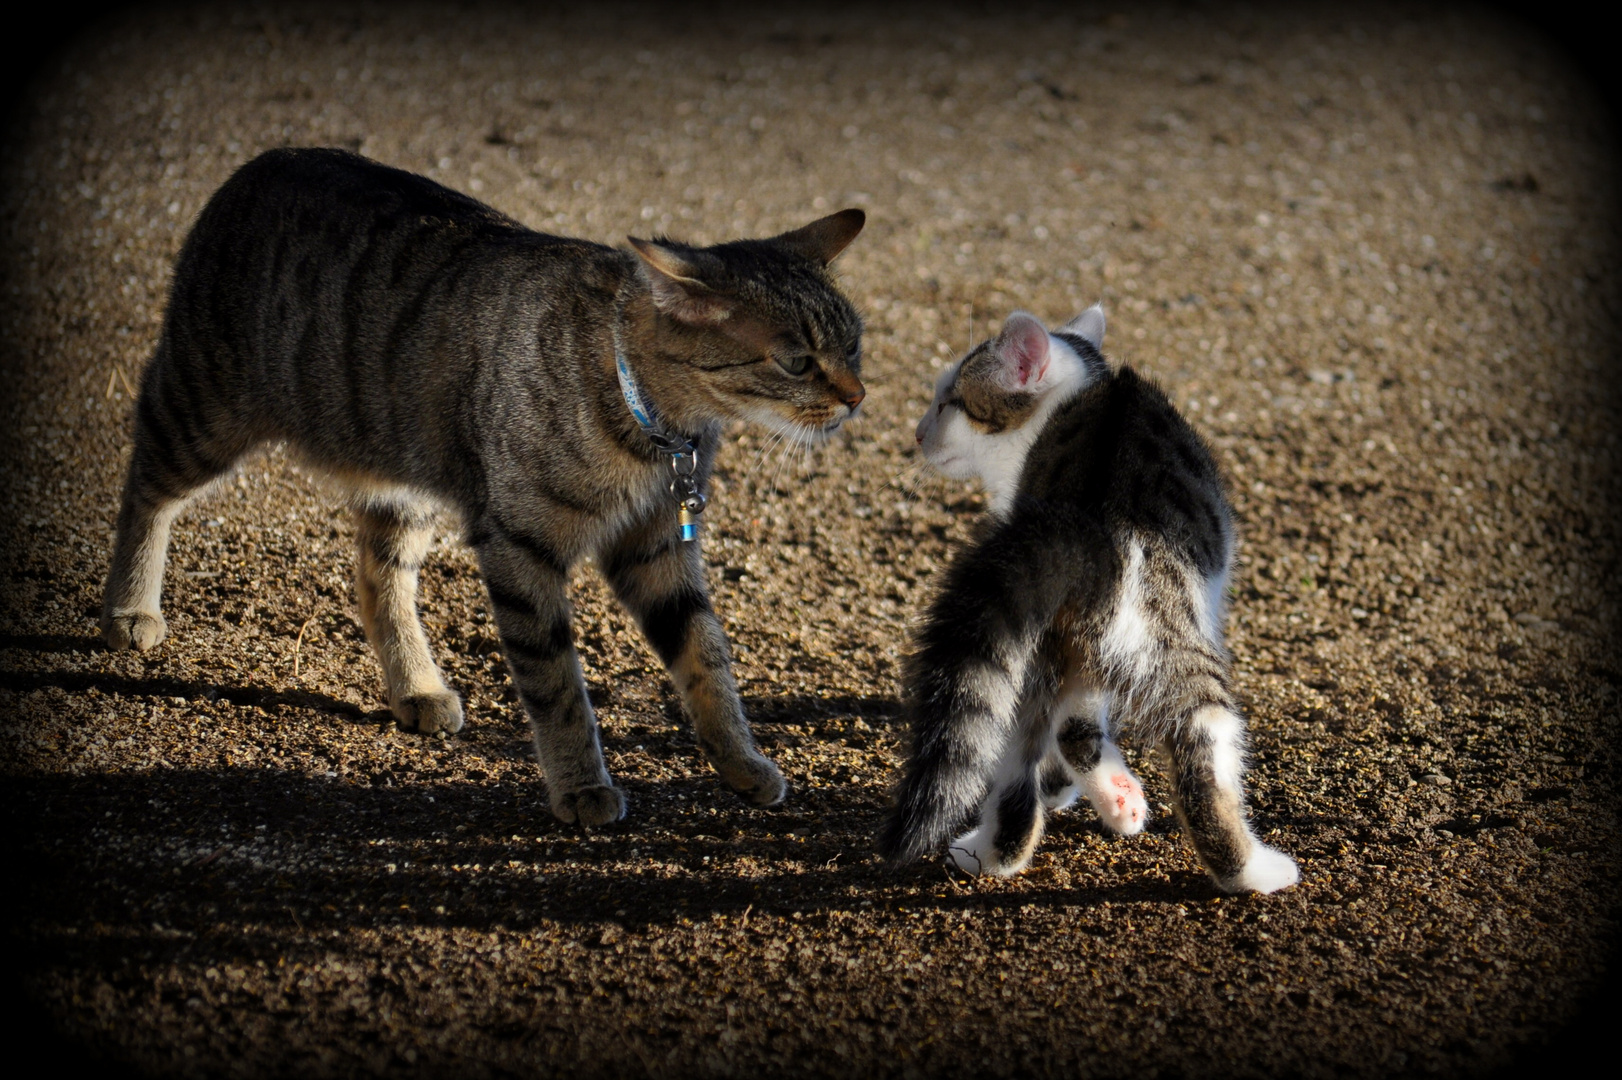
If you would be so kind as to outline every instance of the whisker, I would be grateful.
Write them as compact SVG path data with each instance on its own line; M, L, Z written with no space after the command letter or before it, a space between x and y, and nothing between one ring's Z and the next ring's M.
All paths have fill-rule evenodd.
M779 457L777 467L773 474L771 489L773 494L779 493L778 482L785 466L801 445L797 442L788 443L785 436L785 446Z
M762 440L761 446L744 478L746 484L752 478L776 443L782 439L782 433L775 431L769 431L767 437Z

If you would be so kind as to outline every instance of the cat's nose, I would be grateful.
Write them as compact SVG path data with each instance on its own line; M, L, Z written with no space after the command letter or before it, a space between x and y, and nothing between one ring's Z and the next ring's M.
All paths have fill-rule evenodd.
M865 388L861 381L850 372L834 372L829 375L831 387L839 399L853 412L865 398Z

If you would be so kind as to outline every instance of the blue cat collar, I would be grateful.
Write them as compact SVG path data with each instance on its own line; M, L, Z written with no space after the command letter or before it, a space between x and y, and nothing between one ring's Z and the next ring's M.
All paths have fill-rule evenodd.
M615 359L618 379L622 395L632 416L643 430L651 435L663 426L656 424L652 409L643 399L640 388L630 373L625 357L617 351Z
M707 500L698 489L694 476L697 470L697 448L691 441L672 432L663 424L651 403L646 399L631 373L623 352L616 347L615 354L616 369L621 392L629 411L647 437L663 453L669 457L673 475L670 489L678 504L678 534L683 542L697 541L699 532L699 519Z

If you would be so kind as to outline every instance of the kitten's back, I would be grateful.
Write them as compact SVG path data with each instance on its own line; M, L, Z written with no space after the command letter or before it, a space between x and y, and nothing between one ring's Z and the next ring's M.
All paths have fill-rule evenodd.
M1016 500L1064 506L1100 524L1112 535L1134 534L1159 538L1208 577L1225 569L1232 543L1231 514L1218 465L1206 444L1156 384L1125 365L1112 374L1098 378L1055 410L1029 452Z

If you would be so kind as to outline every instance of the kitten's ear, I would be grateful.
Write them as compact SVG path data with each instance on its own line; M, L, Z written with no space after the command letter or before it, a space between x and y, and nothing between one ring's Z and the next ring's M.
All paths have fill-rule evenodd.
M1105 316L1101 305L1095 304L1069 321L1059 329L1063 332L1073 334L1082 338L1092 344L1096 350L1101 348L1106 326Z
M732 303L700 279L705 269L700 261L701 253L684 253L672 246L628 236L629 242L645 266L655 306L661 313L688 325L710 327L725 321L732 313Z
M831 263L859 234L865 223L865 212L856 208L850 208L822 218L800 228L773 238L775 242L825 265Z
M1050 357L1050 339L1045 326L1033 316L1023 312L1015 312L1006 322L995 343L995 350L1002 362L1003 380L1010 390L1030 390L1041 380L1047 369Z

